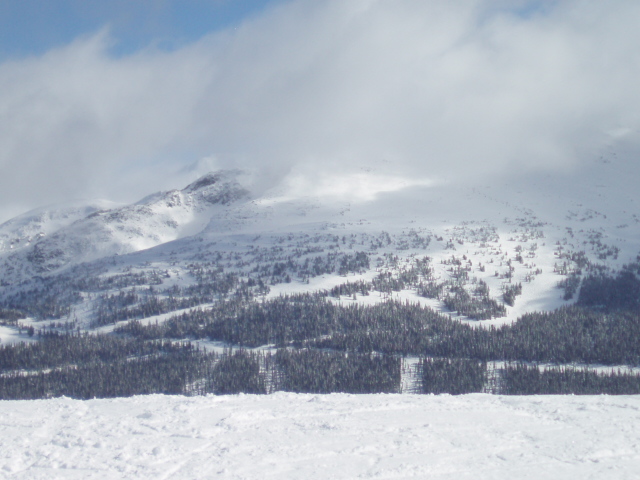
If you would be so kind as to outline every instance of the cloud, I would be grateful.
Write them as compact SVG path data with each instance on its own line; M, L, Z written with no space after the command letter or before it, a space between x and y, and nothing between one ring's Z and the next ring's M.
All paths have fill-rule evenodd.
M158 188L178 187L176 173L202 158L214 158L217 166L256 169L263 178L275 183L292 171L313 178L314 172L356 174L365 166L375 165L379 174L416 178L477 180L501 173L521 174L531 170L573 168L605 138L604 132L625 129L638 130L640 61L635 50L639 37L640 4L629 0L506 2L467 0L459 2L403 0L301 0L278 5L234 28L212 34L171 53L150 48L120 58L110 54L110 35L106 29L40 56L0 64L0 205L30 207L77 197L105 196L127 201Z

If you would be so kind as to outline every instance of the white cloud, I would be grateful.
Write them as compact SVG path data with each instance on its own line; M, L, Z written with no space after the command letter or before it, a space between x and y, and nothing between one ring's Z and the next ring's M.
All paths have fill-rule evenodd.
M109 196L128 201L155 188L177 187L174 172L202 157L215 156L217 165L260 169L275 182L295 166L307 171L358 173L360 166L385 160L378 173L417 178L477 178L499 172L525 172L529 169L571 167L611 130L638 129L640 63L635 48L640 42L640 5L630 0L541 2L546 9L508 8L513 2L470 0L458 2L405 0L310 0L285 3L232 30L216 33L173 53L147 49L119 59L109 55L109 35L104 31L38 57L0 64L0 204L13 209L79 197Z
M345 173L339 172L302 172L294 170L282 183L282 190L283 196L279 199L284 201L304 197L316 197L343 200L357 202L365 202L373 200L381 193L397 191L410 187L421 186L430 186L436 184L436 181L427 179L414 179L386 174L382 175L364 171L356 173L351 172Z

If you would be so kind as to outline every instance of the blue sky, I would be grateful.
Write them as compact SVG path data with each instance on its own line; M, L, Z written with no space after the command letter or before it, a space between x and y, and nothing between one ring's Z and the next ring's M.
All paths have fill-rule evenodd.
M264 9L284 0L0 0L0 61L34 55L40 55L53 48L68 44L79 36L90 35L101 28L108 27L114 42L110 52L115 55L130 53L150 45L163 49L174 49L194 41L209 33L234 26L249 18L259 15Z

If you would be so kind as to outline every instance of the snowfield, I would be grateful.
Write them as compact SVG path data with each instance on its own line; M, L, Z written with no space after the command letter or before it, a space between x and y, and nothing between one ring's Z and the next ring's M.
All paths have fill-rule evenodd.
M606 479L638 479L640 467L640 396L496 396L477 394L460 396L390 395L314 395L279 393L266 396L251 395L188 397L158 395L102 400L81 401L64 398L39 401L6 401L0 403L0 478L41 479L154 479L185 478L258 479L344 479L365 478L388 479Z

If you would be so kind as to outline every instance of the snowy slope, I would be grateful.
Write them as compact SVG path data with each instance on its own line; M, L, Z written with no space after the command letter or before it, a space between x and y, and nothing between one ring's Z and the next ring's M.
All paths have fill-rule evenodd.
M151 195L132 205L95 211L95 207L26 214L0 226L0 281L6 288L36 277L53 276L83 262L86 268L73 270L76 277L99 274L106 277L144 271L164 278L162 288L194 284L188 265L210 264L245 277L272 270L274 264L320 260L330 255L352 255L359 251L369 254L371 269L358 277L327 274L310 278L290 272L291 283L266 275L274 294L326 289L357 278L369 281L382 271L397 275L417 258L429 257L435 282L452 282L456 263L464 263L469 275L464 287L472 294L477 282L485 282L493 299L501 303L504 289L522 283L522 293L503 316L482 323L486 325L510 322L527 312L550 310L575 301L576 296L566 299L558 284L569 277L585 274L580 258L605 271L614 271L635 260L640 252L640 212L636 213L640 193L635 184L640 172L636 154L639 135L632 133L614 139L574 168L542 173L534 171L462 183L454 179L408 179L386 174L373 163L356 172L332 172L305 179L294 171L279 184L259 194L248 192L238 181L239 172L211 172L185 188ZM440 302L420 297L413 288L391 296L421 303L456 316ZM84 304L73 307L82 326L90 324L91 295L84 295ZM389 298L379 295L355 299L367 304Z
M51 234L58 230L86 217L95 212L113 207L112 202L102 201L85 204L58 205L54 207L46 207L33 210L18 216L0 225L0 253L19 250L30 246L42 238Z
M283 294L326 290L349 281L371 281L380 273L399 275L427 256L436 282L453 282L456 264L466 266L468 278L460 282L470 293L481 280L490 288L492 298L501 301L503 287L522 282L523 291L503 317L472 323L485 326L513 321L525 312L549 310L571 303L556 285L565 278L583 273L576 256L610 272L635 259L640 251L640 192L635 185L640 175L634 140L612 144L574 170L516 175L468 185L451 181L383 181L384 176L371 167L357 174L337 172L314 183L290 179L260 195L251 194L237 182L237 172L211 172L185 188L151 195L136 203L115 208L93 205L30 212L0 226L0 295L13 295L22 287L17 281L50 276L54 282L91 276L132 282L81 291L68 319L89 330L98 296L146 286L136 281L148 278L159 295L197 283L194 271L231 273L254 280L263 272L272 298ZM0 478L359 478L510 479L637 478L640 468L639 397L542 397L374 395L300 395L277 393L269 396L185 397L154 396L84 402L67 399L0 403ZM297 275L302 262L350 255L365 251L371 263L367 271ZM394 298L420 303L466 321L473 321L445 308L441 300L419 296L414 287L399 291L330 298L334 302L371 304ZM0 325L2 343L32 340L14 324ZM272 274L276 264L292 274L290 283ZM143 319L144 323L167 320L172 311ZM28 319L19 322L38 327L47 323ZM202 342L208 349L225 347L215 342ZM106 332L114 330L111 324L94 329ZM55 277L65 270L73 275Z
M211 396L207 397L151 396L109 400L78 401L69 399L3 402L0 406L0 478L41 479L169 479L217 478L224 479L343 479L366 478L402 479L411 478L484 480L489 479L636 479L640 470L640 397L560 396L504 397L479 394L461 396L373 395L301 395L280 393L268 396Z
M197 233L207 225L214 211L246 197L247 193L235 180L236 172L226 171L206 175L183 189L157 193L149 196L134 204L106 210L92 210L88 207L77 212L75 218L70 214L63 217L69 222L58 222L56 230L53 221L48 222L49 232L40 233L18 253L6 257L6 264L11 266L24 277L35 274L39 275L54 272L65 266L138 251ZM64 211L43 212L44 217L57 219L64 216ZM19 219L6 222L10 226L20 223ZM29 231L34 230L35 222L31 221L28 225Z

